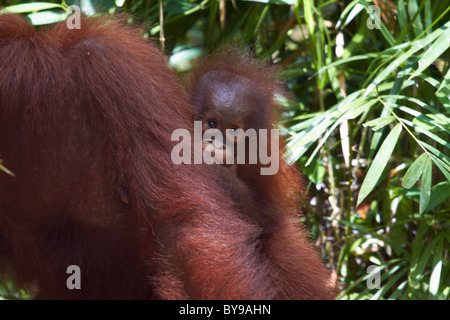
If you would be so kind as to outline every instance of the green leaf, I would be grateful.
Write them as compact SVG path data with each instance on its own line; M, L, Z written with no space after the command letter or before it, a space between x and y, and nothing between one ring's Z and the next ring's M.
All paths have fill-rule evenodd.
M63 6L59 4L48 3L44 2L29 2L31 3L19 4L10 6L0 10L0 14L9 13L20 13L33 12L50 9L59 8L63 10L67 9Z
M414 118L412 123L432 133L446 132L446 133L450 134L450 123L448 123L444 121L439 117L434 115L435 114L422 114L419 116ZM449 128L445 127L449 125Z
M430 204L429 202L428 210L432 210L438 205L445 201L446 199L450 197L450 182L448 181L443 181L432 187L432 189L431 194L434 196L430 198Z
M411 22L413 22L412 26L414 31L417 36L423 31L422 17L421 17L420 13L423 7L423 1L421 1L421 4L419 8L418 1L416 0L409 0L408 3L408 12L411 18Z
M310 181L316 185L322 183L325 177L326 171L325 167L321 164L320 158L318 158L311 162L311 164L307 166L305 166L305 164L308 159L307 157L303 157L298 160L298 163L302 169L302 173L307 176L307 177Z
M348 58L342 58L327 65L323 67L315 73L312 77L314 77L321 74L327 70L331 68L333 68L343 64L347 64L356 61L372 59L377 57L377 55L376 54L372 54L368 53L370 54L352 56Z
M448 165L439 158L437 157L433 154L431 154L431 157L434 163L441 171L447 179L449 182L450 180L450 169Z
M372 300L377 300L379 299L390 290L397 283L400 278L404 276L404 274L409 270L405 269L402 269L404 270L400 270L397 274L393 275L390 278L388 282L384 285L375 293L371 299ZM398 287L393 289L394 292L399 289L398 288Z
M255 2L269 4L286 5L294 5L298 2L295 0L242 0L240 1L249 2Z
M2 161L0 158L0 171L2 171L12 176L15 176L15 174L4 166L2 163Z
M410 189L419 179L422 174L422 173L425 168L427 159L429 159L426 153L424 153L416 159L411 165L406 172L402 182L402 187L408 189Z
M450 143L446 141L447 140L441 138L437 135L432 133L422 126L422 123L419 122L415 124L409 120L403 119L402 118L402 122L413 128L416 132L421 133L427 136L432 139L436 142L444 146L449 149L450 149Z
M289 152L289 157L288 161L292 163L301 157L309 148L313 144L318 141L322 134L331 126L344 114L353 107L361 103L362 102L354 101L360 95L361 91L356 91L349 95L338 103L338 104L323 113L320 113L316 116L292 127L291 126L291 131L297 131L304 130L292 136L287 145Z
M423 213L426 209L430 200L431 191L432 175L432 164L431 160L428 156L427 158L423 174L422 175L420 190L420 213Z
M403 294L404 290L408 283L406 279L405 281L404 281L398 285L397 286L397 287L393 292L388 298L388 300L397 300L399 296L400 296Z
M313 40L315 37L315 25L316 25L314 17L314 4L312 0L304 0L298 2L303 2L303 9L305 21L307 27L309 32L310 39Z
M408 14L406 11L406 5L404 4L404 0L399 0L398 4L397 5L398 15L398 19L399 25L401 30L407 31L408 21Z
M431 34L420 40L415 41L411 43L411 46L409 50L405 52L399 51L403 54L398 54L397 58L393 61L379 73L376 77L370 84L367 88L362 97L366 97L371 91L375 89L377 85L383 81L401 65L408 59L418 51L422 49L442 34L444 30L438 29ZM450 25L450 21L448 24Z
M409 72L409 69L405 69L404 71L399 72L392 87L391 88L389 94L392 95L398 94L401 90L404 83L404 72ZM384 130L379 130L374 133L371 141L368 158L372 159L375 151L381 139ZM389 115L391 111L385 106L384 106L380 115L380 117L385 117ZM394 97L390 97L386 99L386 103L395 103L397 99Z
M445 27L447 28L445 30L439 37L423 55L419 62L419 66L417 70L410 76L410 79L416 76L421 73L438 58L450 47L450 28L447 23Z
M450 90L450 69L449 69L446 74L443 81L441 82L437 91L436 94L442 90L443 92L444 90L444 95L446 92L447 103L450 99L450 94L449 96ZM439 84L439 82L436 83ZM432 79L434 79L433 77Z
M357 206L362 202L373 189L376 185L382 173L385 168L390 157L395 147L402 129L401 124L397 124L393 129L388 135L382 144L369 169L365 178L363 182L359 193L357 202Z
M42 11L43 12L31 13L27 15L33 25L45 25L55 23L66 20L69 14L70 13L64 12Z
M193 64L193 61L201 55L201 50L197 48L193 48L183 49L178 50L174 50L174 54L170 57L169 62L169 66L180 72L183 71L187 71L191 69Z
M369 126L372 130L376 131L380 129L393 122L396 118L393 116L386 116L388 117L384 117L376 119L369 121L362 125L365 127Z
M430 285L429 289L430 293L434 296L436 296L437 293L439 288L441 275L442 267L442 261L443 260L439 261L433 269L430 279Z
M359 2L359 0L355 0L348 4L342 12L338 21L336 24L336 29L342 29L346 27L364 8L365 7L361 4L357 2ZM344 22L342 22L345 16L347 16L347 17Z
M436 246L440 239L436 238L430 243L426 246L423 245L425 237L431 228L431 222L423 224L418 231L412 247L413 253L411 260L411 268L409 277L410 285L413 289L418 289L420 285L421 279L425 276L423 275L425 268L426 268L434 250Z
M323 137L322 137L320 142L312 153L306 165L307 167L317 153L328 139L331 134L337 127L340 124L347 119L352 119L358 116L366 110L373 106L377 101L373 99L368 102L360 101L362 100L357 100L347 106L348 110L336 121L334 123L327 131Z
M185 15L189 14L190 11L196 8L198 4L187 2L189 1L165 1L163 8L164 8L164 11L170 14L179 15Z
M434 147L425 142L421 140L418 140L421 146L422 145L424 147L434 155L437 156L440 161L445 165L446 169L450 171L450 158L448 157L443 153Z

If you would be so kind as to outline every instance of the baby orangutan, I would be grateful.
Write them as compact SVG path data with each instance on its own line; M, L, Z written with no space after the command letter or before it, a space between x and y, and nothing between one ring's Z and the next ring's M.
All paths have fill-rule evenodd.
M229 196L234 200L234 204L243 214L242 219L258 226L262 231L259 241L261 253L269 258L268 268L275 273L277 279L288 285L276 293L279 298L298 297L309 299L329 299L334 297L337 291L335 282L326 271L312 245L306 240L307 234L299 224L298 215L303 209L306 188L304 179L296 166L288 164L283 157L285 146L282 138L277 134L272 134L278 113L275 103L275 95L283 93L281 82L277 79L275 69L253 58L246 52L234 48L226 49L222 48L200 62L191 77L190 92L194 108L194 120L202 120L203 142L203 151L208 150L218 163L225 164L217 166L216 182L223 185ZM264 173L268 163L261 155L269 155L276 160L275 170L269 173ZM253 140L249 132L256 135L258 141ZM245 158L239 153L245 149ZM213 128L215 133L206 134ZM251 157L258 153L257 159Z

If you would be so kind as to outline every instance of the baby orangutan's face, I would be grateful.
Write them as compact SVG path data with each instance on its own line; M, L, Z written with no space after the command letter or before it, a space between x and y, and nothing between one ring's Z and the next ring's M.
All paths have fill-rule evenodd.
M235 155L230 155L226 146L226 142L236 144L241 135L238 134L250 128L257 129L260 125L260 116L257 111L264 110L264 100L262 96L258 94L258 91L247 78L224 71L211 71L201 77L193 93L193 97L195 108L195 120L202 120L202 128L203 132L209 129L215 129L220 131L222 135L223 143L216 141L214 135L203 141L204 148L212 144L214 148L214 158L221 158L225 161L226 157L235 157Z

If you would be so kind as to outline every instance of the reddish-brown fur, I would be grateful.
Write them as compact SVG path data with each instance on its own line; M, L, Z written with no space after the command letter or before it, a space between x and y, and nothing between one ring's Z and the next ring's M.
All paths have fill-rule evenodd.
M234 199L217 166L173 164L170 157L172 148L171 133L178 128L192 129L192 107L174 75L157 49L142 38L140 33L118 19L82 19L81 30L68 30L63 22L46 33L39 32L17 15L0 15L0 157L16 177L0 173L0 273L13 275L19 285L33 283L38 289L36 298L80 298L91 299L110 298L265 299L280 298L303 299L326 299L334 297L334 290L328 286L328 276L311 246L288 216L275 210L270 218L277 227L247 216L249 209ZM67 267L74 264L81 267L81 290L70 290L66 288ZM280 187L287 187L290 183L279 178Z

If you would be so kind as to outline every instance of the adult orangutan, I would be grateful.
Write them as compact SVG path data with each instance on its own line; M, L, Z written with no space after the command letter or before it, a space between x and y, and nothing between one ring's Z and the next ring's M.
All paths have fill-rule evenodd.
M193 131L193 114L190 100L158 50L135 30L119 18L82 19L80 29L69 30L63 22L45 33L37 31L18 15L0 15L0 155L4 164L14 175L0 174L0 273L13 277L19 285L31 284L36 290L35 298L84 299L129 298L206 299L332 299L336 292L328 282L329 277L311 246L284 209L284 188L292 191L283 169L271 178L278 185L245 186L251 193L248 198L236 197L233 183L221 166L174 164L170 152L177 142L171 140L171 133L180 128ZM73 264L81 268L81 289L68 289L66 269ZM256 195L272 195L259 204ZM265 210L259 216L257 211L264 206ZM252 73L246 77L259 77Z

